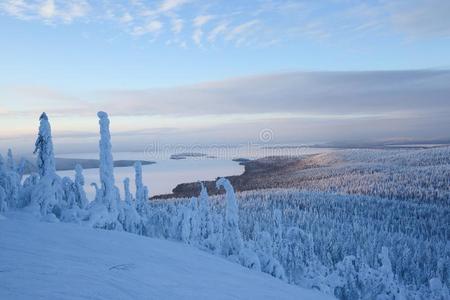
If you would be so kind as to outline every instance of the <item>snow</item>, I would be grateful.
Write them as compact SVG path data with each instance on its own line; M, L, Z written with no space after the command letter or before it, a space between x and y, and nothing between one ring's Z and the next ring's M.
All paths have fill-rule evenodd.
M179 243L140 236L124 232L110 231L89 228L75 224L38 222L31 215L21 212L10 212L0 216L0 299L186 299L332 299L331 297L314 291L287 284L266 274L250 270L221 258Z

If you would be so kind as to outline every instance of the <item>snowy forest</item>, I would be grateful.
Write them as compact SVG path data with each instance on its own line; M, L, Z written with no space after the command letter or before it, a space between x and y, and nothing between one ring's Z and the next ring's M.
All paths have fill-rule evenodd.
M221 178L216 181L217 188L225 193L209 197L206 187L200 182L201 191L198 197L160 200L149 200L149 189L142 179L142 167L139 162L135 164L135 177L119 183L115 181L109 117L106 112L98 112L100 131L99 152L100 164L99 171L100 185L93 184L96 191L94 200L86 197L83 169L77 164L72 178L58 176L55 166L55 156L49 119L44 112L40 117L40 124L34 150L38 173L24 174L25 159L17 160L10 149L4 159L0 154L0 212L22 210L31 213L44 222L68 222L94 228L119 231L156 238L178 241L226 259L258 272L263 272L288 283L318 290L342 300L371 299L449 299L450 277L450 147L429 150L397 152L387 155L377 151L354 150L323 156L322 160L329 160L338 155L349 160L359 160L359 164L347 165L339 169L309 170L311 179L301 187L293 188L283 187L237 193L227 179ZM386 171L386 178L376 178L374 168L385 168L386 162L403 172ZM130 190L130 180L134 180L136 189ZM354 177L356 173L364 175L365 179ZM119 191L118 184L123 185L124 194ZM373 162L369 169L363 162ZM329 176L337 173L341 176Z

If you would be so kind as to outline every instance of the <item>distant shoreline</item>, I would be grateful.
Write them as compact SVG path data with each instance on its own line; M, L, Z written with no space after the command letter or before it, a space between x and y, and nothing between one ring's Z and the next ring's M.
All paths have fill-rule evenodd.
M65 171L74 170L77 164L81 165L83 169L95 169L99 168L100 163L98 159L88 159L66 158L55 158L56 168L57 171ZM114 167L129 167L134 165L138 160L114 160ZM29 174L37 171L37 167L31 162L28 159L27 161L24 174ZM147 165L154 164L157 162L151 161L147 161L140 161L143 165Z
M237 192L262 189L279 188L303 188L315 190L366 194L365 189L358 186L370 186L374 184L388 185L393 184L410 184L401 180L411 175L416 165L427 166L432 162L440 166L439 157L446 155L446 151L450 151L450 146L446 145L423 147L417 145L413 147L400 147L335 149L336 151L298 156L278 156L266 157L254 160L240 159L234 159L246 168L241 175L225 176L231 183ZM187 198L200 195L200 182L190 182L177 185L170 194L155 195L150 199ZM215 181L203 181L209 195L214 195L224 193L216 188ZM404 165L404 160L410 160L413 156L417 161L409 166ZM391 168L396 165L401 166L398 170Z

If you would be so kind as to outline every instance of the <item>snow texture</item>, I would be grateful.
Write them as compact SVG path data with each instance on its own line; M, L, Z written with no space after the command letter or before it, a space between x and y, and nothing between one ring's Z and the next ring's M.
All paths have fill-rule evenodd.
M97 230L72 224L37 222L28 215L21 213L11 213L0 217L0 231L2 235L0 242L0 299L106 299L110 300L143 299L281 299L323 300L332 298L314 291L287 284L266 274L247 269L207 253L179 243L155 239L114 231Z

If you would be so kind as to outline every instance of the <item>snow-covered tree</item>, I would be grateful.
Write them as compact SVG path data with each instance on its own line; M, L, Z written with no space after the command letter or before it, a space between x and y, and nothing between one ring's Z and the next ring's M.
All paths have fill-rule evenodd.
M116 211L118 208L118 204L117 189L115 185L114 170L114 163L112 154L111 137L109 128L110 122L107 112L99 111L97 115L99 119L100 131L99 151L100 157L100 168L99 166L101 189L102 203L105 204L110 211Z
M279 256L281 251L283 236L283 231L282 214L280 210L279 209L275 209L273 213L273 226L274 230L273 237L273 246L274 254L275 256Z
M377 296L377 300L406 300L403 289L399 285L397 281L395 280L393 271L392 270L392 265L389 256L388 248L383 246L379 255L379 260L381 265L378 271L381 273L379 286L381 289Z
M238 206L235 194L234 189L228 179L220 178L216 183L217 188L219 189L223 187L226 192L226 208L224 230L223 235L222 250L222 254L226 256L238 256L241 250L243 245L242 236L239 227L239 223Z
M281 251L281 259L283 264L287 270L287 274L289 282L298 283L301 279L309 277L309 273L314 269L316 260L314 254L314 243L311 235L297 227L290 227L287 231L286 237L283 241L283 245Z
M25 158L21 158L17 167L17 172L19 176L19 181L22 182L22 179L25 173L25 169L27 164L27 160Z
M32 202L31 196L33 191L38 184L39 182L39 176L37 173L33 173L26 177L20 190L19 197L18 207L25 207L31 204Z
M130 180L128 177L123 180L124 192L124 197L125 203L126 203L131 206L133 205L133 199L132 195L130 191Z
M5 162L3 157L0 152L0 172L5 172L6 170Z
M77 206L76 199L76 194L75 185L71 178L70 178L66 176L62 178L61 182L64 195L63 196L67 203L67 208L73 208Z
M16 165L13 157L12 150L10 149L8 149L7 156L7 170L15 172L16 170Z
M84 188L85 181L83 173L83 169L81 165L80 164L76 164L75 169L75 179L74 183L75 195L75 202L79 208L83 209L87 207L88 203L88 201Z
M142 165L140 161L137 161L134 166L135 168L135 183L136 191L135 195L136 199L136 210L142 215L144 212L148 199L148 188L143 184L142 171Z
M100 188L99 188L97 183L93 182L89 185L94 188L95 192L95 197L93 202L91 203L94 204L100 204L101 202L101 197L102 193Z
M283 268L279 261L274 257L273 250L273 239L271 235L266 231L262 231L257 234L256 239L256 252L258 255L261 267L261 271L262 271L280 279L285 279L286 276Z
M66 205L63 200L63 191L60 177L56 174L56 170L53 146L51 131L51 127L46 113L45 112L40 115L40 123L38 135L35 144L35 148L34 152L37 156L37 164L40 177L39 182L31 192L31 203L35 210L38 207L42 216L48 216L51 220L52 215L59 217L63 208Z
M343 260L336 265L336 269L334 273L330 276L332 283L335 287L334 290L334 294L338 299L347 300L355 300L362 299L360 284L358 280L358 272L356 262L356 258L353 256L346 256Z
M7 211L8 208L6 198L6 194L4 189L0 185L0 213L3 212Z
M90 222L91 226L104 229L123 230L123 226L119 220L119 217L123 215L119 191L115 185L114 170L114 165L112 153L111 138L109 127L110 123L108 113L100 111L97 115L99 119L100 131L99 151L100 161L100 168L99 166L101 188L96 188L96 200L90 207Z
M45 112L43 112L40 117L40 122L39 131L37 139L35 143L35 147L34 154L37 154L37 165L39 174L41 177L48 176L54 176L56 173L56 169L54 155L53 145L51 131L51 127L47 116Z
M439 278L436 277L429 280L430 298L431 299L446 300L450 299L450 297L449 288L444 284L443 284Z
M11 169L11 164L10 159L11 155L9 150L8 154L9 153L6 166L2 156L0 154L0 187L2 187L5 194L5 198L4 201L6 202L5 207L14 208L21 207L20 202L20 177L15 170Z
M213 233L212 214L210 206L209 201L207 190L203 183L199 183L201 184L201 190L198 201L199 208L198 209L198 217L200 241L200 245L203 247L208 248L212 250L216 248L216 245L214 245L215 237L213 237Z

